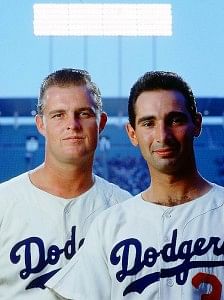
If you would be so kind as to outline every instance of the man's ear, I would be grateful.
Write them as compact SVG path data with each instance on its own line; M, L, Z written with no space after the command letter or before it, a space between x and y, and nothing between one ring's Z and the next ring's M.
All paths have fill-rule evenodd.
M43 120L43 116L40 116L38 113L35 117L35 120L36 126L38 130L41 135L45 136L45 131L46 133L45 128L44 122Z
M99 132L100 134L103 130L107 122L107 114L104 112L102 112L100 117L99 128Z
M132 124L128 123L125 125L126 131L131 142L134 146L138 146L138 141L136 136L135 129L130 125Z
M194 126L195 124L194 132L194 136L197 137L200 135L202 127L202 116L200 112L197 112L195 119Z

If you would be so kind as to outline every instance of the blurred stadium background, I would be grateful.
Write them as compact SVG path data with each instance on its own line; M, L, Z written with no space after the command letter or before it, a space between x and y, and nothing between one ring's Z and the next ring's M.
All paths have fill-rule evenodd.
M104 0L103 3L170 3L172 7L172 36L114 36L110 37L100 36L38 36L34 34L34 14L33 7L37 1L31 0L16 1L12 0L0 0L0 50L1 62L0 83L0 183L25 171L32 169L43 161L44 141L35 128L34 121L36 99L41 81L48 73L60 68L66 67L83 68L88 70L100 88L103 96L104 108L109 116L109 121L101 139L96 153L94 169L96 173L117 184L135 194L146 187L148 178L146 166L137 149L130 144L124 129L124 124L127 120L127 100L130 87L137 78L146 71L154 69L175 71L180 74L191 86L196 96L198 104L198 109L203 115L203 130L201 136L195 140L196 156L198 167L202 175L212 182L224 185L224 97L223 78L224 61L223 57L224 49L223 28L224 0L189 0L185 1L175 0L144 0L140 1L132 0ZM82 4L99 2L95 0L54 0L40 0L39 3L77 3Z
M96 153L94 169L97 174L117 184L135 194L144 189L148 183L148 172L145 162L136 148L131 145L125 132L124 125L127 120L127 98L104 98L104 109L108 112L109 118L108 124L102 134L100 140L99 146ZM44 139L37 131L34 123L34 119L36 104L36 98L17 98L12 99L1 99L0 134L0 151L1 155L0 166L0 182L4 181L23 172L33 168L42 163L44 156ZM209 180L219 184L224 185L224 118L223 103L224 99L220 98L197 98L198 110L203 113L203 129L200 137L195 140L196 157L200 173Z

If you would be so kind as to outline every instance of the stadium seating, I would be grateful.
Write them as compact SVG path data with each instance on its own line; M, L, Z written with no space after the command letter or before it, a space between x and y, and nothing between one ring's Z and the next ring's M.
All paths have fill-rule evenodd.
M118 125L107 125L102 134L106 137L110 146L98 147L95 155L94 170L97 174L102 176L135 194L146 188L149 183L148 172L146 164L139 152L138 148L133 147L128 138L123 125L118 123ZM2 104L0 108L1 113L0 122L0 149L1 153L0 166L0 182L7 180L23 172L33 168L40 164L44 158L44 138L38 133L34 123L20 125L15 122L15 118L12 107L0 99L0 104L5 103L3 108ZM209 180L219 184L224 185L224 123L222 124L203 125L203 129L201 135L195 141L196 158L199 170L202 175ZM223 103L219 109L208 100L208 103L201 107L200 111L206 111L206 114L212 113L223 115ZM30 104L29 100L27 107L20 110L18 117L24 116L30 118L31 112L34 108L34 98ZM36 137L38 145L37 150L28 147L27 143L30 137ZM13 121L9 125L3 124L2 117L11 117ZM109 115L117 114L113 105L117 100L110 103L111 108ZM17 102L17 110L19 107Z

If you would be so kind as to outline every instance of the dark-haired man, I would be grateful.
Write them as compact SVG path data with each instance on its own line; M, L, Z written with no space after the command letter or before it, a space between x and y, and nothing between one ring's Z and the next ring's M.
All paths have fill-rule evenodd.
M84 246L76 257L57 275L47 284L57 294L66 299L79 300L122 300L201 300L205 299L218 300L224 299L224 188L208 181L201 176L196 166L194 150L194 139L199 136L201 129L202 117L196 108L195 99L189 86L180 76L171 72L148 72L138 79L131 89L129 100L129 122L127 126L127 133L133 145L139 147L143 156L147 163L151 178L151 184L145 191L123 203L109 209L95 219L88 233Z

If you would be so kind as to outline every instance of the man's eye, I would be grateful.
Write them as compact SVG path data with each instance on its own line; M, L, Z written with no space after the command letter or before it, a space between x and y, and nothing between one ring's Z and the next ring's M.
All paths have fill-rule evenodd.
M81 112L80 115L83 116L89 116L91 114L88 112Z
M62 113L56 113L58 114L55 114L51 117L54 118L61 118L62 117Z
M89 118L94 116L96 115L92 112L88 111L81 111L83 112L79 112L81 113L79 114L81 118Z
M185 119L181 117L174 117L171 121L172 124L181 124L185 123Z
M154 122L152 121L144 121L143 123L142 121L142 126L145 127L150 127L154 126Z

